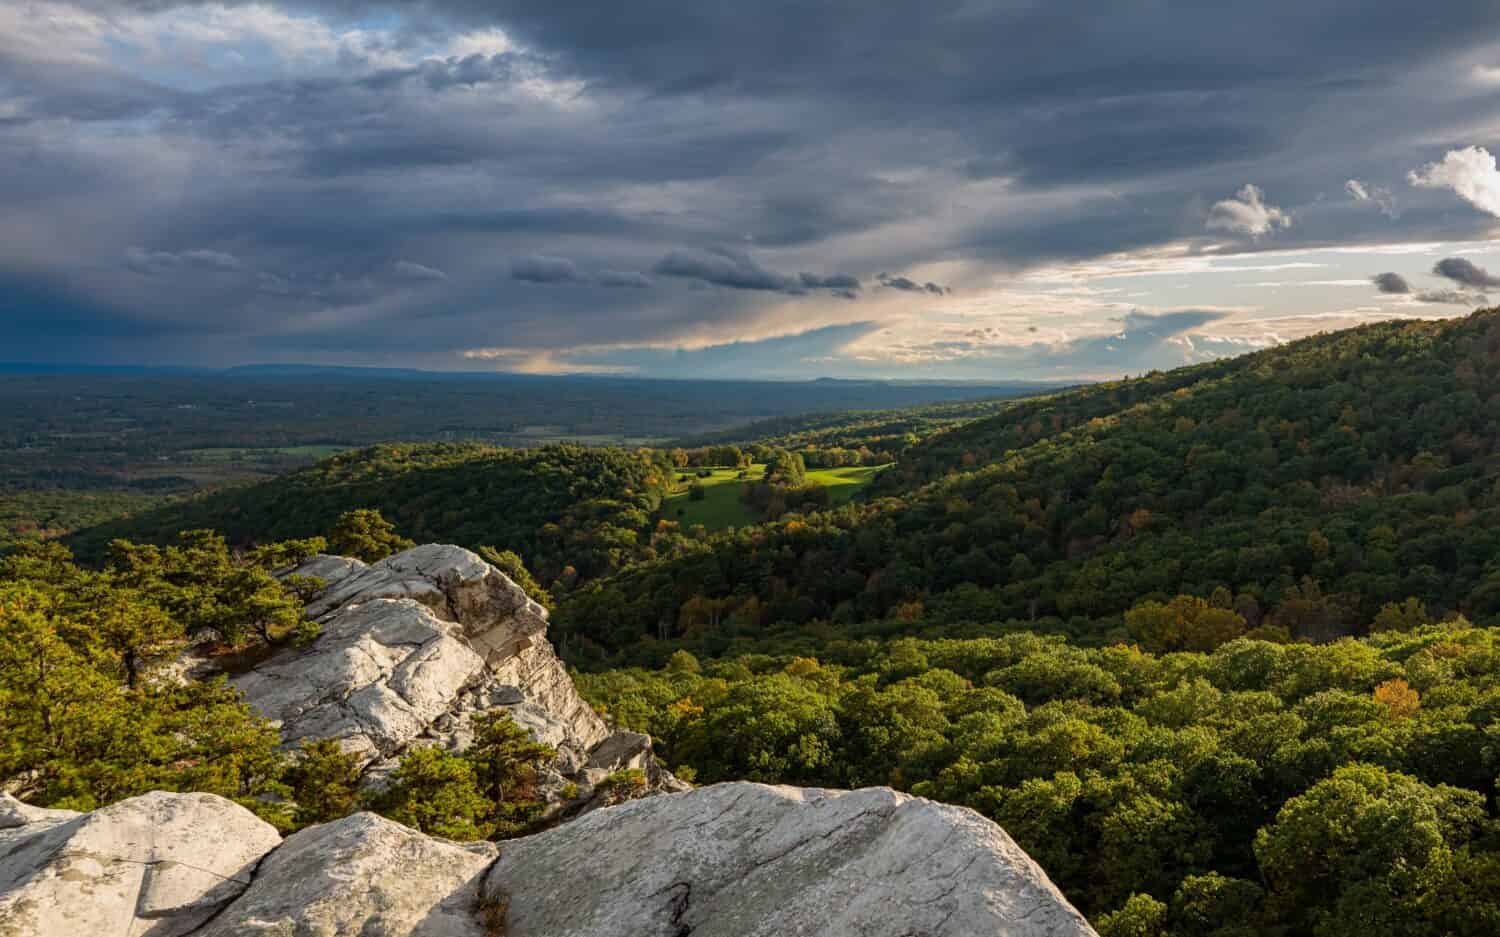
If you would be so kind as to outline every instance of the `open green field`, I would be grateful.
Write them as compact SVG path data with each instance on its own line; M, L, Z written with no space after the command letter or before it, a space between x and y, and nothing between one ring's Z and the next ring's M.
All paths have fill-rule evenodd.
M757 481L764 475L765 465L757 463L745 471L746 478L739 477L742 470L734 468L713 468L709 477L697 478L697 469L684 469L677 476L688 475L688 481L678 481L663 505L664 516L680 523L685 528L700 524L710 531L755 524L758 520L740 498L743 485ZM808 483L822 485L828 489L831 500L835 505L847 501L886 466L871 467L848 467L808 470L806 476ZM698 501L690 500L688 492L692 481L701 482L705 489L705 499Z
M847 501L857 490L870 482L876 474L888 466L857 466L823 469L810 469L805 473L808 483L822 485L829 489L830 495L835 504Z

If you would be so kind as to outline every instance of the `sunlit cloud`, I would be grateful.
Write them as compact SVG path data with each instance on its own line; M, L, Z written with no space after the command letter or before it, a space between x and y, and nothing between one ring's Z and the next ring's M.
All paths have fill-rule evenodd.
M1486 149L1476 145L1457 150L1450 150L1441 161L1429 164L1408 174L1408 179L1413 186L1428 188L1448 188L1482 211L1500 218L1500 172L1497 168L1495 157Z
M1264 202L1264 193L1257 185L1245 184L1233 198L1219 201L1212 206L1206 225L1210 230L1220 230L1247 235L1255 240L1269 234L1275 229L1290 227L1292 222L1290 215L1277 206Z

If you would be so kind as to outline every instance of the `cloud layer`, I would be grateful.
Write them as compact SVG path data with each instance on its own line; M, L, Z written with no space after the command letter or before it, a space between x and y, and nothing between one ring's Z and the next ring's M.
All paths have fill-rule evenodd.
M1465 3L1441 16L1407 17L1396 1L1274 0L1211 10L1185 0L1119 5L899 1L798 6L659 0L606 18L582 0L40 0L0 7L0 345L16 358L238 363L249 359L466 367L517 360L647 370L760 366L771 359L695 352L806 335L766 349L798 363L799 374L1121 371L1427 305L1457 310L1493 284L1453 267L1424 289L1433 262L1458 257L1465 244L1481 246L1500 217L1500 180L1492 154L1500 90L1500 7ZM1443 246L1405 264L1355 254ZM1157 341L1184 309L1214 314ZM1250 266L1315 265L1250 277ZM1475 271L1500 259L1462 251ZM505 349L495 357L464 357L475 349Z

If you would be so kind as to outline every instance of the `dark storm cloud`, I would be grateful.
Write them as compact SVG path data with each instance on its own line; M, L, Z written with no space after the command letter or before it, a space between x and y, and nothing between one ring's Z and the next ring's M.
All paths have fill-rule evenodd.
M1480 289L1491 289L1500 287L1500 279L1465 258L1444 258L1435 264L1432 273L1453 281L1464 286Z
M952 99L1001 92L1018 99L1106 95L1113 93L1231 90L1288 76L1357 81L1364 73L1339 74L1375 60L1402 60L1472 36L1471 31L1493 23L1490 5L1470 2L1436 16L1391 23L1368 5L1355 9L1339 0L1280 0L1253 6L1208 6L1186 0L1104 6L1085 0L1062 0L1044 5L1008 0L978 8L958 0L898 0L875 7L852 0L794 5L796 30L788 30L789 4L746 5L726 0L653 0L632 5L629 17L603 17L589 0L429 0L414 6L472 24L502 22L522 38L554 51L591 76L661 89L698 92L732 83L758 91L804 88L816 77L841 90L899 91L902 104L916 94ZM953 87L954 75L977 76L984 82Z
M783 292L798 288L799 280L765 269L746 254L724 248L674 250L664 257L653 268L655 273L663 276L694 279L715 285L744 290Z
M824 276L806 272L802 272L798 276L801 285L808 289L829 289L837 291L852 292L861 289L861 281L855 276L844 274L836 274Z
M1389 294L1405 294L1412 291L1407 280L1399 274L1392 272L1387 272L1373 276L1372 281L1380 293Z
M1090 126L1081 122L1051 140L1043 133L1035 141L1019 145L1005 165L988 167L991 174L1017 173L1030 185L1044 185L1055 183L1127 179L1264 155L1274 150L1274 139L1268 128L1225 125L1174 125L1190 116L1178 109L1168 114L1136 114L1137 124L1124 123L1135 113L1149 110L1146 102L1136 100L1127 111L1112 107L1095 109L1094 121L1118 126L1109 147L1098 146ZM1204 112L1204 121L1223 121L1223 116ZM1130 156L1121 160L1121 152Z
M596 279L600 285L608 287L641 289L648 288L652 285L651 279L642 273L634 272L610 270L606 269L599 272Z
M517 259L512 265L512 279L539 284L573 284L588 283L610 288L645 289L653 285L650 278L641 273L606 269L592 275L580 269L571 259L559 257L534 256Z
M944 295L952 293L951 288L930 281L918 282L905 276L893 275L881 271L876 278L881 286L907 292L921 292L936 295Z
M580 283L585 279L571 259L561 257L538 255L516 258L512 263L511 274L513 279L526 282L546 284L561 283Z
M648 0L610 18L584 0L286 0L279 8L384 39L299 71L305 43L280 56L271 37L256 38L241 72L213 72L190 55L125 57L111 35L79 55L0 38L0 271L42 282L93 336L148 322L190 354L199 320L268 347L333 348L352 334L386 352L447 354L463 342L535 341L560 347L633 339L671 341L708 321L758 334L761 310L786 295L853 298L878 269L910 271L941 260L959 287L1033 265L1206 240L1213 207L1253 184L1297 222L1233 249L1484 237L1490 223L1446 189L1404 187L1405 171L1443 158L1443 141L1494 116L1495 93L1464 84L1481 45L1500 32L1500 6L1451 4L1441 16L1409 17L1394 0L1352 6L1340 0L1279 0L1227 7L1185 1L1103 5L1084 0L777 4ZM1401 217L1386 218L1341 193L1350 178L1368 194L1401 186ZM167 0L81 0L113 22L138 11L191 6ZM501 53L473 54L453 36L495 27L515 41ZM898 274L875 280L887 289L936 297L952 287ZM750 245L750 252L683 247L711 244ZM725 287L691 292L669 281Z
M847 294L860 288L859 278L846 274L822 275L804 272L794 277L766 269L745 252L721 247L702 249L679 249L671 252L655 264L654 272L661 276L688 279L731 289L799 294L811 290L828 289Z
M1487 301L1487 296L1480 292L1452 289L1430 290L1417 293L1415 297L1418 302L1433 304L1443 304L1474 307L1483 306Z

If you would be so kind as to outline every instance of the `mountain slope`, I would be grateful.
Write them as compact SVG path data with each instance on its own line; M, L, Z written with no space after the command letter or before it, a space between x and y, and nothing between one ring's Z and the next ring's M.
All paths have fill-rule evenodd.
M754 637L823 619L838 625L892 617L918 624L1023 620L1095 637L1120 636L1119 615L1145 599L1223 591L1252 626L1266 620L1293 635L1320 638L1361 631L1384 604L1415 596L1436 612L1460 610L1484 620L1500 612L1500 314L1493 310L1447 322L1393 322L1320 336L1242 358L1018 403L998 416L937 434L905 455L871 503L716 538L694 554L637 565L576 595L559 614L560 626L612 652L645 638L684 639L721 650L732 637Z

